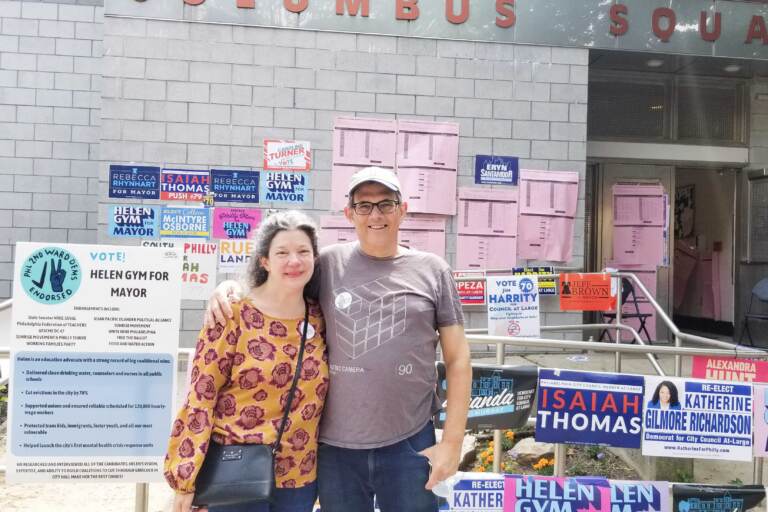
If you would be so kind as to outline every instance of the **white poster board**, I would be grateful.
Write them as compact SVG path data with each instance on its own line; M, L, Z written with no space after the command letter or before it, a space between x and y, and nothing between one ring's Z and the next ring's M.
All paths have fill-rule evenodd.
M180 252L181 278L181 298L185 300L208 300L215 290L217 273L218 251L219 244L215 242L199 241L186 241L146 240L141 242L143 247L161 247L174 248Z
M84 481L135 482L163 481L162 468L174 407L180 304L180 259L176 250L122 246L25 243L16 244L11 365L12 394L10 398L7 455L7 480L11 483L29 481Z
M663 377L646 375L644 405L642 455L749 461L752 457L753 430L752 413L752 384L748 383Z
M488 276L487 281L487 297L488 333L493 336L540 337L540 320L538 283L536 277L520 276Z

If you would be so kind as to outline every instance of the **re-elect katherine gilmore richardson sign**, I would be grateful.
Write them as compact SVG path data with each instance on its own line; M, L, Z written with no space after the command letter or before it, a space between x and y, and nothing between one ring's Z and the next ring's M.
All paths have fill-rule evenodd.
M753 432L752 412L753 408L752 385L748 383L740 383L646 376L645 381L645 400L642 455L720 459L750 461L752 456Z

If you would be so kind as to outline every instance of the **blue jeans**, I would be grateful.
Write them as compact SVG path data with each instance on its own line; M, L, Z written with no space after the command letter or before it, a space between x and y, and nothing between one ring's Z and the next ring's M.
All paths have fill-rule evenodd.
M214 507L210 507L209 512L311 512L317 496L317 481L300 488L277 488L273 489L273 500L270 502L260 502L226 506Z
M322 512L370 512L374 510L374 494L381 512L436 512L438 508L437 496L425 489L430 470L428 459L417 452L435 444L434 429L431 420L424 428L409 438L389 446L373 449L348 449L321 444L318 453L318 479L320 504Z

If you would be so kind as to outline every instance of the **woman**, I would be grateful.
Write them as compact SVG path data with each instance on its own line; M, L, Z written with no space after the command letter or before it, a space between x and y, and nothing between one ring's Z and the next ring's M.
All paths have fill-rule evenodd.
M647 407L652 409L673 410L678 410L681 408L678 396L678 391L675 385L670 381L663 381L658 384L650 401L648 402Z
M285 211L273 215L264 220L254 237L256 247L247 272L248 294L233 305L234 317L224 325L201 329L193 363L191 384L187 399L174 422L165 463L165 477L175 492L173 512L186 512L191 509L195 488L194 484L209 442L224 444L275 443L283 412L283 404L289 391L296 366L305 312L305 290L309 288L317 255L316 225L305 215L296 211ZM328 372L323 319L318 304L309 302L310 318L301 373L279 451L275 455L275 486L272 503L254 503L241 506L211 507L211 512L311 512L316 496L316 462L318 425L328 386Z

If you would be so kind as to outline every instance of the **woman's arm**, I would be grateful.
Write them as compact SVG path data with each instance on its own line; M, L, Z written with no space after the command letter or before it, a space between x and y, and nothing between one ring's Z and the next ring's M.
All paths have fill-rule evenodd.
M210 439L214 421L214 411L221 389L230 377L233 355L227 352L228 347L237 343L239 332L236 320L229 320L226 325L218 324L212 328L203 327L199 335L191 372L191 382L185 403L178 413L173 424L164 466L164 475L170 486L179 493L193 493L195 480L204 460L207 444Z

